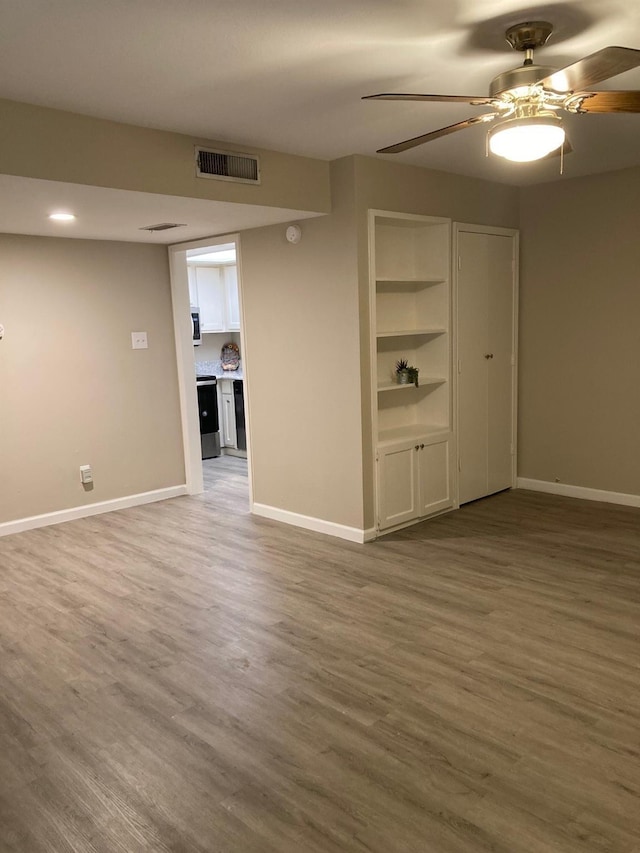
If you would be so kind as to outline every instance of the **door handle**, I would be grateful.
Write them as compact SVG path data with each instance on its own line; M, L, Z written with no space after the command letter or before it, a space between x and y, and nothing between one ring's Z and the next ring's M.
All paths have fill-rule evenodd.
M485 359L493 359L494 355L493 353L487 353L484 355Z

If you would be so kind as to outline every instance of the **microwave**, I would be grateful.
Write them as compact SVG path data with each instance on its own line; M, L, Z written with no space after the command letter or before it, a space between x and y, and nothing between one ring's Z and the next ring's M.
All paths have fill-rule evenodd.
M192 334L193 342L194 346L202 344L201 331L200 311L198 307L192 305L191 308Z

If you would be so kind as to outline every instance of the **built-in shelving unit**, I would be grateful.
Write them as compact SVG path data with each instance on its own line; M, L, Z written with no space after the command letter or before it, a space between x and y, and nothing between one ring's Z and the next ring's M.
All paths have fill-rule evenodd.
M452 506L452 413L453 409L450 263L451 223L448 219L380 211L369 211L370 259L371 353L374 434L376 447L378 522L379 530L391 528ZM401 358L419 369L419 385L397 383L395 365Z

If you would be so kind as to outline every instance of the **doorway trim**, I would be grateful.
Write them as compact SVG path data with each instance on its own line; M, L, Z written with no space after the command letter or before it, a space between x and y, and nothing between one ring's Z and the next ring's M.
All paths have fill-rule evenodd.
M240 311L240 332L243 373L249 492L249 511L253 513L253 480L252 473L250 405L247 380L248 374L246 352L244 291L242 281L242 267L240 234L234 233L169 245L168 249L177 368L187 494L201 494L204 490L197 394L195 376L195 353L192 336L189 288L187 266L187 250L213 247L227 243L235 243Z

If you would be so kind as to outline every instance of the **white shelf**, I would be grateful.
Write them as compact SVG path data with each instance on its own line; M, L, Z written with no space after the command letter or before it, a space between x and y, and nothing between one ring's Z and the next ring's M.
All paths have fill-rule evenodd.
M390 331L381 331L377 332L376 337L379 338L404 337L413 336L436 336L446 334L447 329L441 328L423 328L421 329L398 330Z
M379 384L377 389L379 393L387 391L405 391L416 387L414 383L410 383L400 384L396 382L389 382ZM419 377L419 382L418 389L424 387L443 384L447 381L445 378L437 378L433 377L423 378Z
M399 288L408 287L412 289L417 289L443 283L446 279L439 277L412 277L408 278L392 277L376 277L377 284L394 285Z
M428 426L424 424L412 424L410 425L380 431L378 437L377 446L382 447L391 445L404 440L412 440L432 437L438 435L448 435L450 430L445 426Z

